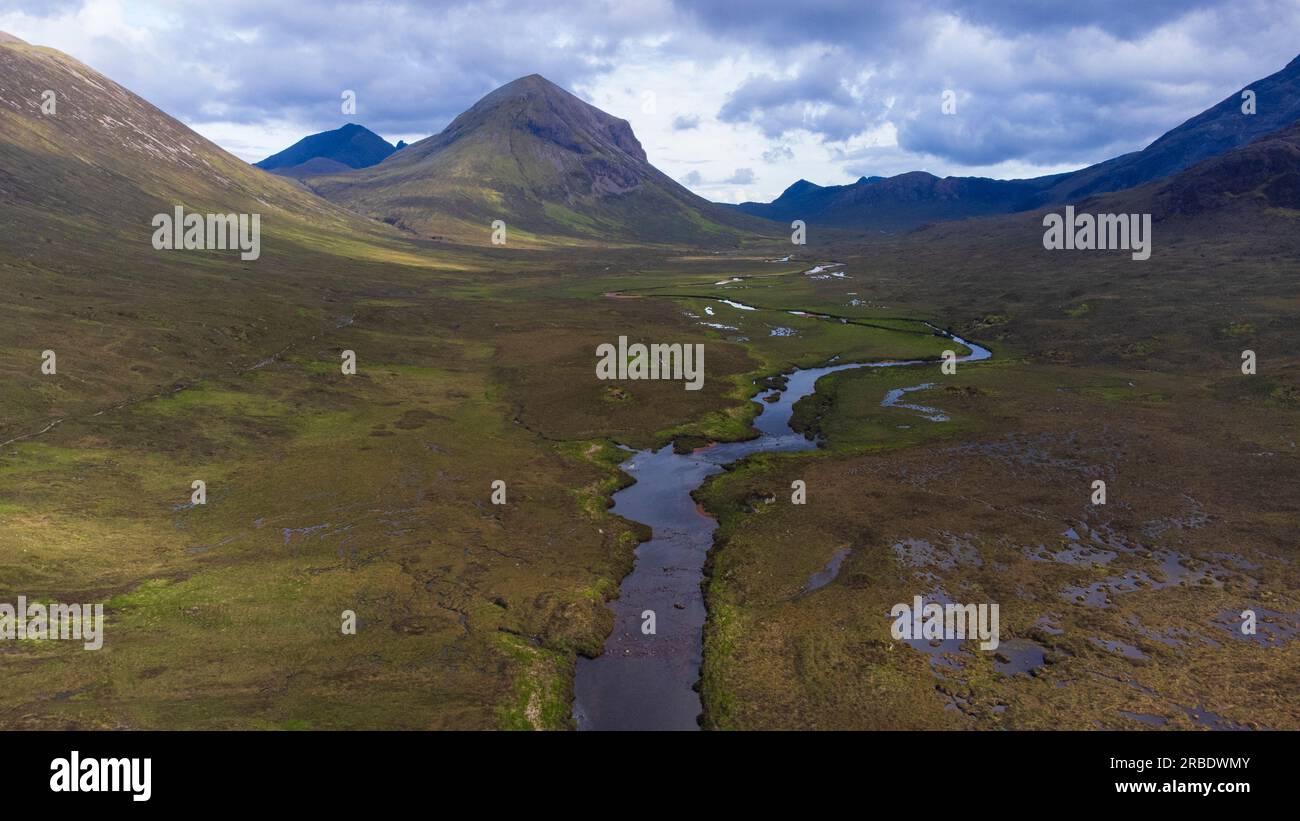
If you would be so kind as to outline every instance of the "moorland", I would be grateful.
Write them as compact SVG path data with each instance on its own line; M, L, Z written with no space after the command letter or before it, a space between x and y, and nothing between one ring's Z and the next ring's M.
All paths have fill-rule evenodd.
M806 245L791 245L788 225L699 203L634 162L619 179L650 192L590 219L578 208L508 200L519 242L492 243L490 195L438 222L419 203L458 202L497 144L418 143L353 176L285 180L245 164L67 55L0 37L0 597L106 603L104 648L35 640L0 644L4 728L571 729L575 662L600 653L614 622L609 606L649 530L608 510L630 450L750 439L760 393L785 371L836 361L923 360L914 366L835 372L795 407L793 426L821 443L814 451L756 455L708 479L694 498L719 523L705 572L701 726L708 728L1299 728L1300 601L1294 525L1300 517L1300 351L1295 131L1230 150L1167 178L1082 202L1099 211L1155 213L1153 255L1044 250L1041 212L980 217L890 234L812 227ZM889 638L890 606L934 595L1001 603L1001 650L908 646ZM261 254L252 262L233 251L154 251L149 218L183 204L188 209L261 213ZM617 339L705 345L708 374L698 392L669 381L610 382L595 378L597 346ZM994 358L942 373L937 359L951 340L917 329L919 319L990 348ZM582 135L600 143L598 174L618 151L642 162L615 124ZM540 182L521 161L502 185L571 185L584 166ZM882 401L891 391L924 384L906 402L941 411L942 420ZM27 88L59 88L61 114L43 117ZM505 95L461 124L492 129ZM384 175L397 179L398 210L385 220ZM454 169L422 191L420 163ZM1239 631L1242 610L1259 613L1258 634ZM793 480L806 482L807 504L788 503ZM57 352L57 373L41 373L44 350ZM206 504L191 503L192 481L206 482ZM356 613L356 635L339 630L343 611ZM1258 372L1242 373L1241 353L1256 352ZM1092 503L1094 480L1107 482L1106 504ZM356 374L341 372L343 352L355 352Z

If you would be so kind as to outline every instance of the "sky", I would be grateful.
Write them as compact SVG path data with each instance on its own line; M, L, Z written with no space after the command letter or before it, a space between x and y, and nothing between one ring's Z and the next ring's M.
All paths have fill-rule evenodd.
M241 158L255 162L315 132L357 121L393 142L434 135L488 91L520 76L538 73L631 124L653 164L701 195L716 201L772 200L798 178L826 185L919 170L942 176L1028 177L1070 170L1144 147L1165 131L1292 61L1300 50L1300 0L1101 0L1052 4L1034 0L680 0L468 0L464 2L370 2L322 0L171 0L157 3L126 0L6 0L0 11L0 31L65 51L143 97ZM343 114L341 102L346 91L355 93L355 114Z

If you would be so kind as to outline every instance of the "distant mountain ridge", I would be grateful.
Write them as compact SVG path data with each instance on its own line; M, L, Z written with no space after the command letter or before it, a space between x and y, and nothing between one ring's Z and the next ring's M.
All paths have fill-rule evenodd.
M797 181L771 203L743 203L734 207L747 213L784 222L801 219L808 223L841 228L859 228L894 232L913 228L929 222L1005 213L1031 208L1040 203L1044 187L1055 179L1006 181L986 178L958 177L939 178L926 172L906 172L891 178L864 177L852 184L837 186L818 186L805 180Z
M732 207L752 215L783 221L802 219L809 223L847 229L897 231L911 229L930 222L1031 210L1049 205L1075 202L1088 196L1131 188L1172 175L1202 161L1240 147L1300 121L1300 55L1278 72L1251 84L1161 136L1145 148L1073 172L1023 180L1004 180L970 177L939 178L924 172L910 172L882 180L865 177L850 185L821 187L801 179L770 203L745 202ZM1256 114L1244 114L1242 92L1248 89L1256 95Z
M300 177L317 174L334 173L376 165L399 149L363 126L350 123L337 129L311 135L300 140L288 148L254 164L258 167L285 176Z

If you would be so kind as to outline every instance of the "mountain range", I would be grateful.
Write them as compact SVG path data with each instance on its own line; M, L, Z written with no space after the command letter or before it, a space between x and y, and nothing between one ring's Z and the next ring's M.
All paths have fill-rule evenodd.
M511 240L543 244L676 244L728 249L785 236L789 220L856 231L905 231L928 223L1041 209L1115 191L1138 189L1162 210L1189 215L1243 201L1290 209L1296 169L1294 124L1300 119L1300 59L1252 85L1259 112L1244 115L1238 93L1175 128L1144 149L1078 171L1026 180L949 177L914 172L826 188L800 179L772 203L723 206L699 197L653 166L630 126L534 73L497 88L459 116L442 132L399 149L357 123L309 137L251 167L135 95L66 55L6 35L0 42L0 65L9 89L60 88L59 117L40 115L41 98L0 90L0 187L9 221L51 231L50 213L77 215L97 210L105 220L136 227L176 202L232 210L277 211L289 219L375 229L384 222L412 235L483 243L496 219L506 222Z
M835 186L819 186L801 178L770 203L745 202L731 207L746 213L786 223L797 219L813 225L846 229L875 230L891 232L907 230L930 222L1006 213L1032 208L1042 203L1044 184L1034 180L1002 180L972 177L940 177L917 170L888 178L864 177L851 184Z
M805 180L797 181L770 203L746 202L732 207L749 214L785 222L801 218L809 223L848 229L898 231L914 228L926 223L1029 210L1073 202L1092 195L1135 187L1174 174L1199 162L1244 145L1300 120L1300 56L1281 70L1248 86L1255 96L1256 113L1243 113L1243 88L1160 137L1145 148L1069 173L1019 180L1002 180L974 177L939 177L923 172L910 172L888 178L864 177L849 185L819 186Z

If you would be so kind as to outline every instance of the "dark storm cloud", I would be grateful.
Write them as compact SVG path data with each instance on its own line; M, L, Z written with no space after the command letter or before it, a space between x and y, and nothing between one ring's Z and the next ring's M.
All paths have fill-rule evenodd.
M696 20L709 32L730 38L756 40L771 46L782 47L812 42L833 43L856 42L864 49L905 48L899 37L915 29L919 19L926 15L917 12L920 4L906 0L880 0L870 3L852 0L802 0L796 3L785 0L752 0L744 4L743 13L733 0L682 0L676 4L687 15Z
M1163 23L1191 12L1229 5L1211 0L1092 0L1088 2L1045 3L1040 0L1001 0L993 3L969 0L941 4L975 24L989 25L1006 32L1050 32L1081 27L1094 27L1125 39L1140 38Z
M772 44L788 46L800 43L858 43L863 53L907 52L929 37L938 19L952 17L1017 36L1056 33L1073 28L1092 27L1124 39L1143 36L1163 24L1193 12L1209 9L1241 9L1241 4L1227 0L1094 0L1087 2L1046 2L1039 0L938 0L922 3L911 0L803 0L797 3L784 0L750 0L739 14L735 0L679 0L680 9L715 34L732 36L740 34Z

